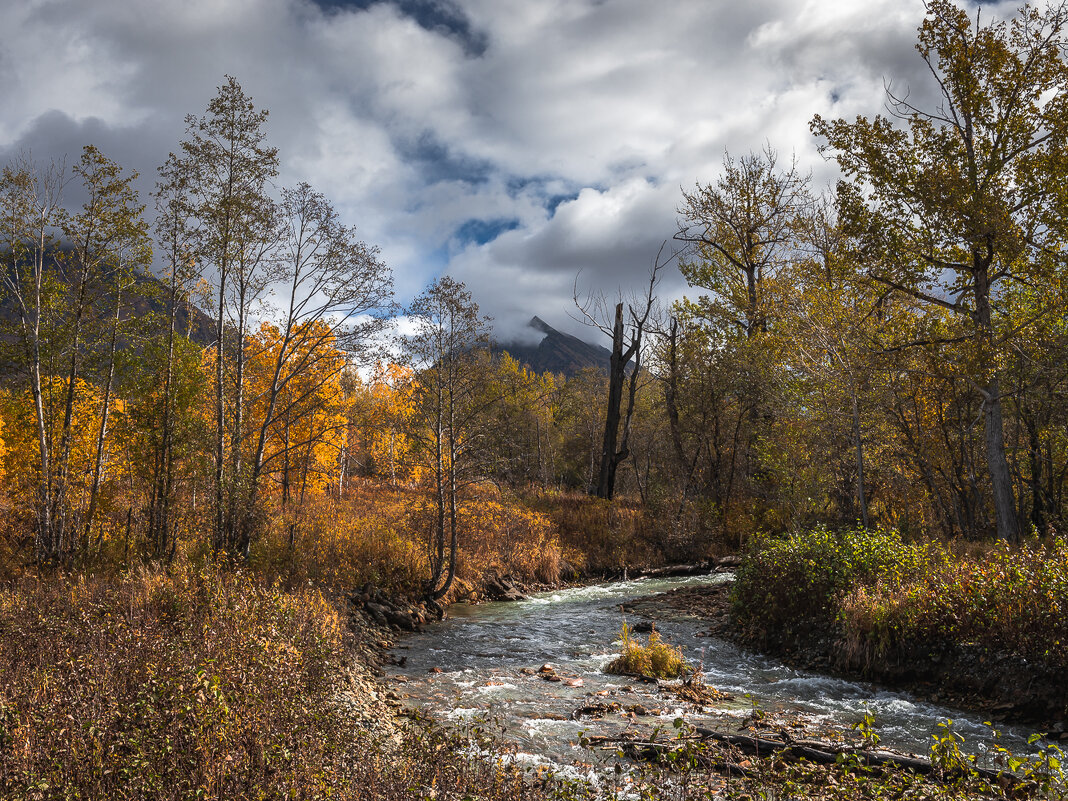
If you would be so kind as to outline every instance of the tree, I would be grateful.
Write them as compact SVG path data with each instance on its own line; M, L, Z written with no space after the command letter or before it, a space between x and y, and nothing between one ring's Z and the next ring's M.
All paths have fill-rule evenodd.
M255 280L256 269L265 262L275 229L275 205L267 193L269 181L277 174L278 158L276 148L266 146L263 128L269 112L256 109L235 78L228 76L202 117L187 116L187 137L181 144L181 155L176 158L175 173L183 180L188 199L190 235L194 255L214 281L216 324L215 360L214 525L213 545L216 550L235 551L241 544L233 513L240 481L241 408L243 400L244 337L248 307L262 285ZM230 416L226 407L226 353L229 347L236 353L237 373ZM227 476L227 434L231 441L231 473ZM228 313L237 326L236 332L227 326Z
M49 317L55 302L54 276L48 270L50 252L54 249L57 229L63 218L61 195L65 180L63 165L54 162L42 169L26 156L20 156L4 167L0 180L0 203L2 209L4 269L1 276L5 293L14 303L19 317L15 327L16 346L13 360L26 377L32 399L39 462L35 504L37 520L35 535L35 558L39 561L55 560L63 552L64 542L55 520L55 479L50 426L45 407L43 368L50 337Z
M70 213L61 206L60 191L65 182L63 171L54 165L43 171L22 157L4 170L1 190L7 263L2 284L20 316L15 332L19 352L15 361L27 376L36 418L39 463L37 557L41 562L65 558L77 547L82 529L87 538L93 521L102 478L105 442L111 408L122 294L130 286L134 269L152 260L142 208L132 184L137 174L124 175L121 167L92 146L86 146L73 172L80 179L86 199L80 210ZM76 415L88 364L102 368L101 381L104 385L88 467L74 466L75 443L84 433L76 429L88 423ZM84 473L92 477L80 520L71 508L69 487Z
M188 314L191 285L200 277L199 264L193 249L191 176L177 156L170 154L167 160L158 170L158 179L154 193L156 212L155 235L166 269L166 328L162 350L162 370L150 372L159 392L149 392L145 398L158 400L157 409L144 410L144 430L155 443L147 459L151 471L149 496L147 538L151 552L160 558L171 552L175 543L170 535L176 480L176 455L181 446L179 431L183 428L179 418L191 408L188 382L181 379L191 374L181 369L182 356L188 343L178 330L179 311L184 307ZM155 343L145 343L151 352Z
M82 179L88 198L80 213L69 218L64 227L65 237L73 243L70 261L74 268L73 276L67 275L77 300L71 305L75 335L71 344L66 423L71 424L70 412L73 408L73 392L83 338L80 334L84 323L88 328L85 338L97 341L87 343L85 349L90 352L106 341L106 353L99 355L103 362L103 392L88 501L84 516L84 542L89 543L95 518L103 477L105 448L113 402L117 358L124 303L136 286L135 273L152 262L152 249L143 215L144 208L133 185L137 177L136 171L124 177L120 165L103 156L94 146L86 146L74 173ZM111 304L110 315L98 314L109 300Z
M464 285L447 276L435 280L413 303L409 311L416 330L403 341L408 361L415 375L411 385L413 418L420 423L413 433L422 441L423 451L429 457L435 508L434 522L428 538L430 577L426 585L428 599L435 602L447 593L455 578L461 523L458 514L459 495L466 486L480 477L479 424L485 412L497 398L485 395L479 360L487 361L488 318L481 316L477 305Z
M254 444L248 468L244 505L235 524L239 551L246 552L249 542L249 523L257 499L259 482L266 461L288 457L288 453L267 453L268 432L283 418L292 418L294 409L338 380L347 360L339 357L341 350L356 356L383 327L386 314L393 309L391 271L378 259L378 250L357 239L354 229L341 224L336 212L324 196L303 182L296 189L285 191L280 208L280 233L274 276L284 288L282 317L270 341L270 371L255 400L261 415L252 421ZM235 447L240 447L240 440L235 436Z
M737 159L726 153L722 175L716 184L697 185L693 192L683 192L684 203L679 211L682 218L675 239L692 248L693 260L680 260L680 268L690 286L704 289L709 293L699 299L703 315L716 322L726 330L733 328L749 339L768 331L770 317L774 310L775 281L795 255L798 216L811 202L808 190L808 178L800 174L794 161L785 169L779 169L777 153L768 146L761 154L752 153Z
M688 248L680 259L680 269L691 287L705 291L696 298L686 298L674 308L684 338L685 372L699 376L708 393L707 399L686 402L691 411L715 424L707 430L708 478L726 537L732 509L744 501L766 497L777 490L760 458L760 441L774 420L781 375L774 334L777 314L781 316L789 269L800 255L800 224L812 203L808 180L793 161L784 169L771 146L739 158L725 154L722 174L715 184L698 184L694 192L684 192L676 238ZM688 457L676 446L676 457L681 462ZM695 460L686 470L689 475L698 468ZM681 396L676 383L670 398ZM679 431L680 421L673 422L672 430ZM699 448L692 451L696 461Z
M946 344L970 342L968 361L951 366L971 381L982 400L987 471L992 488L998 538L1017 538L1019 525L1004 436L1002 375L1006 344L1055 305L1050 296L1027 314L1013 314L1000 303L1007 283L1047 285L1050 271L1061 265L1065 231L1064 202L1068 195L1068 67L1063 58L1068 11L1063 4L1042 12L1025 6L1010 22L972 22L966 11L945 0L931 0L919 31L918 50L935 81L940 100L933 108L921 108L888 88L889 117L858 118L853 122L813 118L812 131L826 140L822 151L833 154L851 183L842 187L842 221L860 241L860 253L873 279L928 306L950 312L958 326L942 337Z
M624 322L624 304L622 300L616 303L610 319L608 312L609 304L604 296L589 296L580 302L576 288L574 301L585 321L612 338L604 432L595 491L597 497L610 500L613 496L618 468L629 455L629 443L638 384L642 374L643 338L656 304L655 291L660 273L668 262L661 262L662 246L651 268L648 286L642 296L626 304L628 321ZM622 412L622 401L625 390L627 395L626 412Z
M811 375L825 390L824 397L842 398L844 402L833 407L833 417L850 420L850 435L855 456L855 500L863 527L869 527L869 510L865 482L865 453L861 411L862 396L870 394L871 328L881 303L870 282L858 274L849 257L849 244L836 219L836 208L827 200L813 205L805 221L802 237L808 252L805 258L798 259L791 271L791 285L783 294L783 325L790 348L798 358L797 376Z

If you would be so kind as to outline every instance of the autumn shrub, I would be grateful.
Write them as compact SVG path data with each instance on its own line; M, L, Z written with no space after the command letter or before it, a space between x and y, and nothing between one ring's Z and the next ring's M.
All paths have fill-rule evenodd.
M968 645L1015 656L1052 669L1068 668L1068 542L1061 538L977 547L973 544L906 543L894 532L856 530L841 532L818 529L781 537L758 537L738 572L732 598L735 617L754 634L770 637L809 631L816 625L835 636L840 653L852 664L871 664L876 660L905 655L918 646L938 648Z
M487 573L510 574L524 581L554 584L560 580L564 555L555 526L546 515L526 507L520 499L503 494L490 485L475 487L473 494L464 500L459 509L464 530L459 566L461 576L475 584Z
M634 637L629 626L624 622L620 635L622 650L621 655L605 667L605 672L617 674L640 675L648 678L671 679L692 673L693 669L682 654L681 649L662 640L655 627L651 632L647 643L643 644L639 639Z
M857 587L842 600L841 615L844 640L853 653L875 658L915 642L963 644L973 643L992 650L1015 654L1035 663L1055 668L1068 668L1068 544L1061 538L1045 543L1033 540L1014 547L1002 542L983 553L951 554L946 550L944 558L930 561L930 569L914 575L910 581L896 585L884 582Z
M26 577L0 589L0 798L22 801L54 799L356 799L370 801L432 797L511 801L548 797L516 765L477 756L493 746L483 734L419 725L374 728L340 701L339 690L349 690L344 666L353 657L337 609L318 592L304 588L288 591L247 571L223 571L182 562L167 570L147 568L109 579L83 576Z
M841 531L818 528L776 536L755 536L738 571L732 594L733 609L739 622L759 632L786 632L804 629L812 625L828 626L835 623L842 598L857 586L881 583L896 587L924 570L932 557L932 550L926 546L905 543L897 532L860 529Z
M337 612L315 591L286 592L254 580L250 575L180 564L167 571L144 569L113 580L96 577L26 578L0 591L0 721L0 795L6 798L145 798L248 797L248 788L319 787L336 744L320 732L317 717L331 692L331 675L342 655L342 628Z
M251 555L252 566L268 575L281 577L289 587L309 581L329 591L343 593L370 582L388 591L400 594L411 593L425 576L425 546L419 531L411 492L376 482L358 482L341 501L330 495L316 495L308 498L297 513L277 511L263 537L255 543Z
M433 505L426 492L417 487L395 487L370 480L354 482L342 500L329 496L317 496L307 501L297 515L276 514L268 533L254 546L252 565L293 585L308 581L334 591L345 592L369 582L397 595L418 595L429 572L426 554L428 533L433 527ZM458 575L475 586L488 574L510 574L522 582L557 583L564 554L551 519L527 507L522 501L487 485L470 488L458 509L461 530Z

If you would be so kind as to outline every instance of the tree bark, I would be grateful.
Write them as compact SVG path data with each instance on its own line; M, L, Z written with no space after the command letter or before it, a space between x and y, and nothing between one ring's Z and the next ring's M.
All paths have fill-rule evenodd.
M616 472L621 459L617 458L617 444L620 423L622 398L626 373L626 365L630 354L624 352L623 302L616 304L613 329L613 344L609 372L609 390L598 480L595 493L598 498L609 499L613 496Z

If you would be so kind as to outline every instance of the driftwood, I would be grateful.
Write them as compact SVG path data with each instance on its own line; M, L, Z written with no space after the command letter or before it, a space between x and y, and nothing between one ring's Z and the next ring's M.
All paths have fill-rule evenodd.
M730 734L694 726L693 731L701 738L730 745L745 754L758 757L775 756L794 761L804 760L817 764L837 764L842 754L848 754L860 764L873 767L908 770L918 774L937 777L937 768L927 759L879 749L840 747L814 740L783 741L738 734ZM676 747L678 743L637 741L624 738L598 738L590 742L618 743L626 755L636 759L651 759ZM1010 773L974 767L969 767L969 772L994 784L1003 784L1007 781L1016 782L1020 779ZM734 775L751 776L753 771L732 762L719 760L710 765L713 769Z

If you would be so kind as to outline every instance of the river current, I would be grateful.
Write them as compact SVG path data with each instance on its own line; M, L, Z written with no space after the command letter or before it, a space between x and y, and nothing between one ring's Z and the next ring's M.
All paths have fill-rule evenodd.
M387 668L407 706L423 709L433 717L458 722L490 720L526 761L593 764L608 760L607 752L581 747L580 738L616 737L629 730L648 736L659 727L669 737L678 716L696 724L733 732L755 716L792 720L808 732L847 730L870 710L883 745L925 755L938 722L949 719L965 740L964 750L983 751L991 741L991 730L977 716L946 708L904 693L883 690L867 684L794 669L720 639L705 636L700 621L673 619L656 622L664 639L680 647L691 662L700 666L707 684L730 694L734 699L697 710L653 686L602 671L619 652L623 602L680 587L725 581L729 575L626 581L541 593L519 602L452 605L449 618L399 642L393 653L405 665ZM1002 726L1002 743L1013 749L1023 748L1025 732ZM577 709L597 704L610 707L599 717L573 716ZM549 663L563 681L548 681L536 670Z

